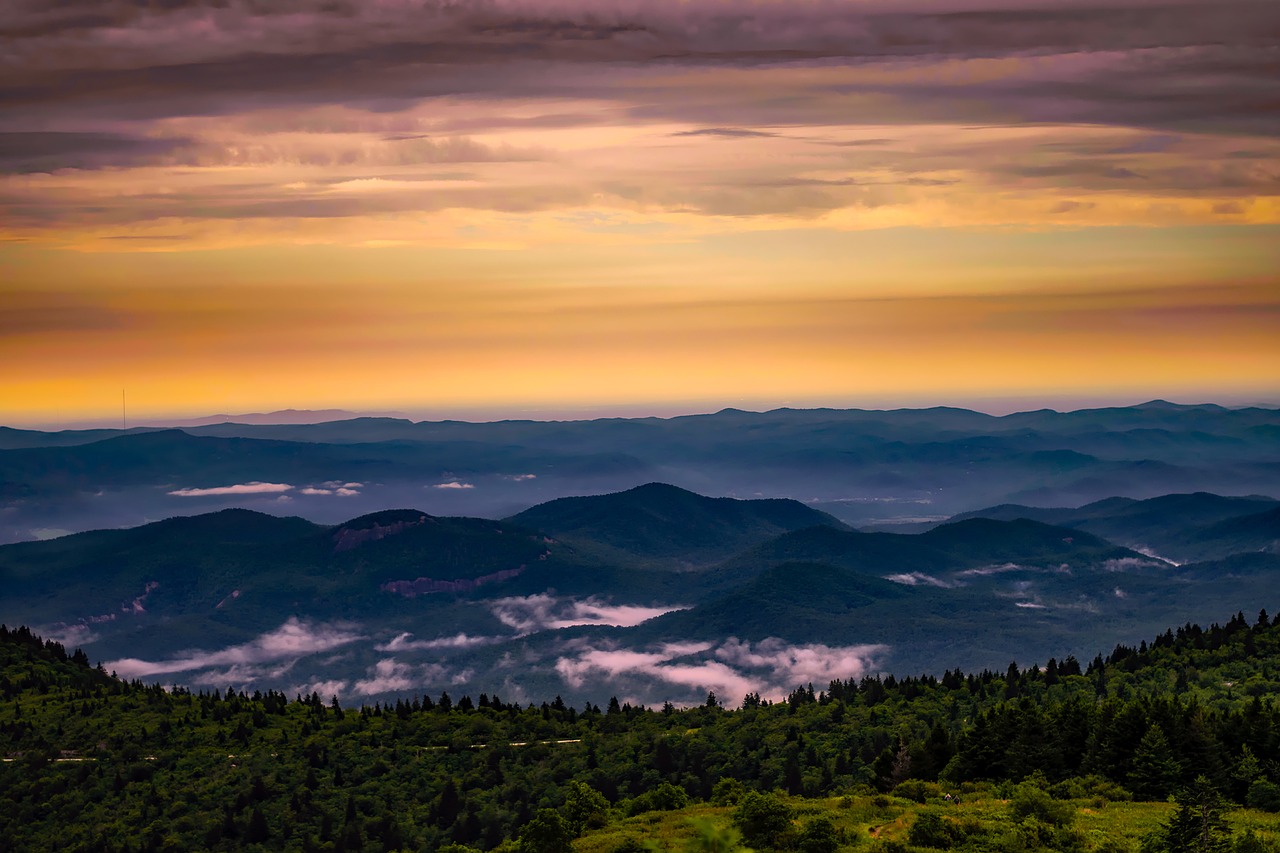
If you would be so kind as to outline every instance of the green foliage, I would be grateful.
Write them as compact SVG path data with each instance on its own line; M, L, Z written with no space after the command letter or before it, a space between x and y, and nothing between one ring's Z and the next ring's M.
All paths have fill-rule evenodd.
M634 836L629 836L613 848L609 853L651 853L652 848Z
M652 790L642 794L633 799L628 806L627 812L633 815L651 811L671 811L685 807L689 802L688 794L684 789L664 781Z
M1179 792L1176 798L1177 808L1169 820L1156 832L1144 840L1142 852L1155 851L1162 853L1228 853L1231 849L1228 827L1224 816L1225 802L1220 793L1206 777L1198 776L1191 785Z
M1064 828L1070 826L1075 817L1074 810L1069 803L1053 799L1047 791L1031 783L1025 782L1017 786L1010 800L1009 808L1012 819L1019 823L1032 819L1046 826L1054 828Z
M796 839L796 849L802 853L834 853L841 844L843 837L829 818L819 816L808 821L804 825Z
M321 697L172 690L111 679L80 656L21 629L0 631L0 755L11 759L0 766L0 850L57 849L83 853L149 846L229 852L255 843L274 849L436 850L451 845L494 851L519 836L533 846L552 820L538 810L554 807L568 834L608 834L607 852L630 837L649 842L649 829L674 820L679 829L663 842L669 852L692 842L689 817L708 818L723 829L729 814L752 848L825 845L824 817L847 845L877 825L871 846L938 829L934 812L957 850L1038 844L1073 850L1083 831L1097 849L1096 825L1135 808L1122 785L1140 764L1138 748L1157 725L1186 768L1199 768L1220 789L1252 779L1237 795L1260 809L1274 801L1275 785L1264 775L1280 761L1280 713L1274 700L1205 693L1188 699L1169 695L1177 673L1193 663L1194 681L1242 683L1247 669L1273 665L1280 627L1232 620L1227 626L1192 630L1090 669L1135 687L1129 698L1097 697L1088 676L1062 675L1053 687L1020 670L1021 696L1006 701L1007 673L832 682L825 690L798 689L790 701L730 710L696 707L653 712L619 703L610 714L590 706L579 713L559 702L521 708L488 696L445 703L424 698L358 709L336 707ZM909 776L889 796L873 794L871 764L879 754L919 756L940 727L955 733L957 771L945 790L963 795L964 804L941 804L937 783ZM765 792L792 785L810 795L835 797L825 806ZM1165 819L1169 804L1156 802L1130 840ZM1265 845L1280 837L1251 824ZM1146 846L1167 850L1167 831ZM1011 803L994 805L991 787ZM971 813L971 800L982 800L981 815Z
M568 783L565 803L562 812L574 836L582 834L585 830L599 828L605 825L608 820L609 803L602 794L581 781L573 780Z
M1247 798L1247 803L1250 807L1269 812L1280 812L1280 786L1265 779L1259 779L1252 782L1248 789Z
M745 791L743 784L737 779L726 777L718 780L713 788L710 800L712 804L725 806L736 805Z
M1175 759L1164 732L1158 724L1152 724L1139 742L1132 758L1132 768L1127 776L1128 786L1135 796L1141 799L1157 800L1166 798L1176 785L1183 769Z
M954 824L950 821L944 819L939 813L932 811L921 811L911 825L908 834L908 842L915 846L929 847L944 850L949 849L955 844L957 837Z
M559 813L550 809L544 809L539 811L520 833L519 844L520 853L572 853L572 842L574 834L570 825Z
M1280 849L1280 844L1273 841L1268 841L1259 836L1255 831L1249 830L1235 838L1231 849L1232 853L1277 853Z
M742 797L733 813L734 824L740 831L746 843L752 847L776 848L781 846L791 833L794 810L776 794L751 791Z
M731 853L740 849L742 837L739 831L731 826L726 826L707 818L696 818L689 820L695 833L686 846L687 853ZM822 853L822 851L814 851L814 853Z

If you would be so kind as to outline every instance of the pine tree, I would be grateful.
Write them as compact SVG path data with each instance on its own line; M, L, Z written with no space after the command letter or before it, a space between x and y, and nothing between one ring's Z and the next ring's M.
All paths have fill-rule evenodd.
M1179 793L1176 799L1177 809L1164 829L1165 849L1170 853L1224 853L1231 848L1228 828L1223 815L1225 804L1221 795L1205 776L1198 776L1189 788Z
M1162 800L1166 798L1178 781L1181 769L1173 754L1163 730L1157 724L1152 724L1135 749L1131 769L1127 777L1128 785L1136 798L1147 800Z

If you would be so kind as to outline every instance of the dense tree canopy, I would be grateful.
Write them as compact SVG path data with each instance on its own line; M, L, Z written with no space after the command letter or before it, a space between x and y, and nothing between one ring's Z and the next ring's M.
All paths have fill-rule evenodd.
M356 709L322 697L212 690L198 693L114 679L86 658L22 629L0 629L0 792L0 848L44 850L52 837L63 850L298 849L365 850L438 849L452 843L487 850L517 839L522 849L549 850L620 815L681 808L692 799L733 805L746 843L827 852L834 836L826 824L768 820L789 807L771 791L814 797L876 787L912 798L932 781L958 791L963 783L1035 781L1035 792L1023 791L1018 820L1047 837L1071 829L1053 818L1052 800L1089 791L1160 800L1182 790L1206 790L1263 808L1280 808L1280 708L1275 701L1280 673L1280 623L1238 615L1220 627L1185 626L1134 648L1122 647L1082 668L1074 659L1002 672L866 678L798 688L780 702L751 697L735 710L710 702L687 708L644 709L615 701L576 710L559 701L519 706L495 696L412 698ZM1169 824L1168 844L1181 844L1190 816Z

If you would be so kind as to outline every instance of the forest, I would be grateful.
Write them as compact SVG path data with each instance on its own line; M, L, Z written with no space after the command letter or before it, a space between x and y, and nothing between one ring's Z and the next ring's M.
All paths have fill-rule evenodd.
M343 707L336 697L228 690L205 692L118 679L85 656L21 627L0 629L0 849L91 851L247 850L348 851L495 850L539 853L757 849L829 853L841 849L1077 850L1084 851L1280 850L1280 619L1263 612L1203 628L1191 623L1083 663L1071 657L1004 671L899 677L888 675L802 686L774 701L753 694L727 708L711 693L699 706L647 708L616 700L575 709L558 698L523 706L495 695L421 696L360 707Z

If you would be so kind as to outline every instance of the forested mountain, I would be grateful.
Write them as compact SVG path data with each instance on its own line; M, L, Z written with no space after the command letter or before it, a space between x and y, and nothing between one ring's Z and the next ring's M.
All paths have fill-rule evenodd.
M506 519L512 523L539 530L609 561L625 563L652 563L657 561L694 568L719 562L744 549L785 533L819 526L846 527L834 517L792 500L774 499L740 500L705 497L667 484L651 483L616 494L562 498L542 504Z
M86 658L21 628L0 630L0 846L7 850L435 850L451 843L519 851L563 850L573 834L586 833L581 849L601 849L593 839L656 832L661 812L706 800L708 820L735 824L760 847L808 851L824 807L842 827L824 849L867 844L870 829L886 852L890 837L928 848L1010 849L1009 831L1023 840L1016 849L1133 850L1137 835L1157 827L1124 815L1168 815L1168 806L1126 811L1127 800L1160 800L1186 789L1271 811L1280 810L1280 622L1263 613L1203 629L1191 624L1082 663L1071 656L1036 667L918 677L868 677L795 687L782 702L751 695L730 709L711 696L695 707L648 709L616 701L574 709L558 698L533 704L447 693L348 708L319 695L170 690L110 678ZM944 793L974 800L1013 798L1001 826L937 816ZM1070 828L1076 808L1093 813L1110 805L1116 838L1092 837ZM1251 811L1252 849L1268 850L1266 838L1280 839L1280 821ZM1144 849L1178 850L1175 813ZM784 816L771 835L758 822L767 814ZM813 798L845 795L842 801L789 800L785 795Z
M1280 554L1255 549L1179 566L1074 529L1028 519L968 518L915 534L860 532L796 501L707 498L669 485L651 484L618 494L554 500L506 520L434 516L415 509L383 510L331 525L237 509L0 547L0 621L27 624L86 650L125 677L151 677L192 688L338 693L345 701L373 701L446 688L528 697L559 694L574 702L600 702L615 692L636 702L695 701L713 689L736 703L745 693L782 691L796 681L859 677L865 673L1000 668L1012 657L1033 662L1113 645L1136 631L1154 632L1173 622L1274 602ZM1272 516L1252 512L1261 501L1178 494L1143 504L1215 506L1204 541L1241 542L1267 528ZM1132 501L1112 501L1120 516L1149 519ZM1224 518L1223 506L1246 512Z

